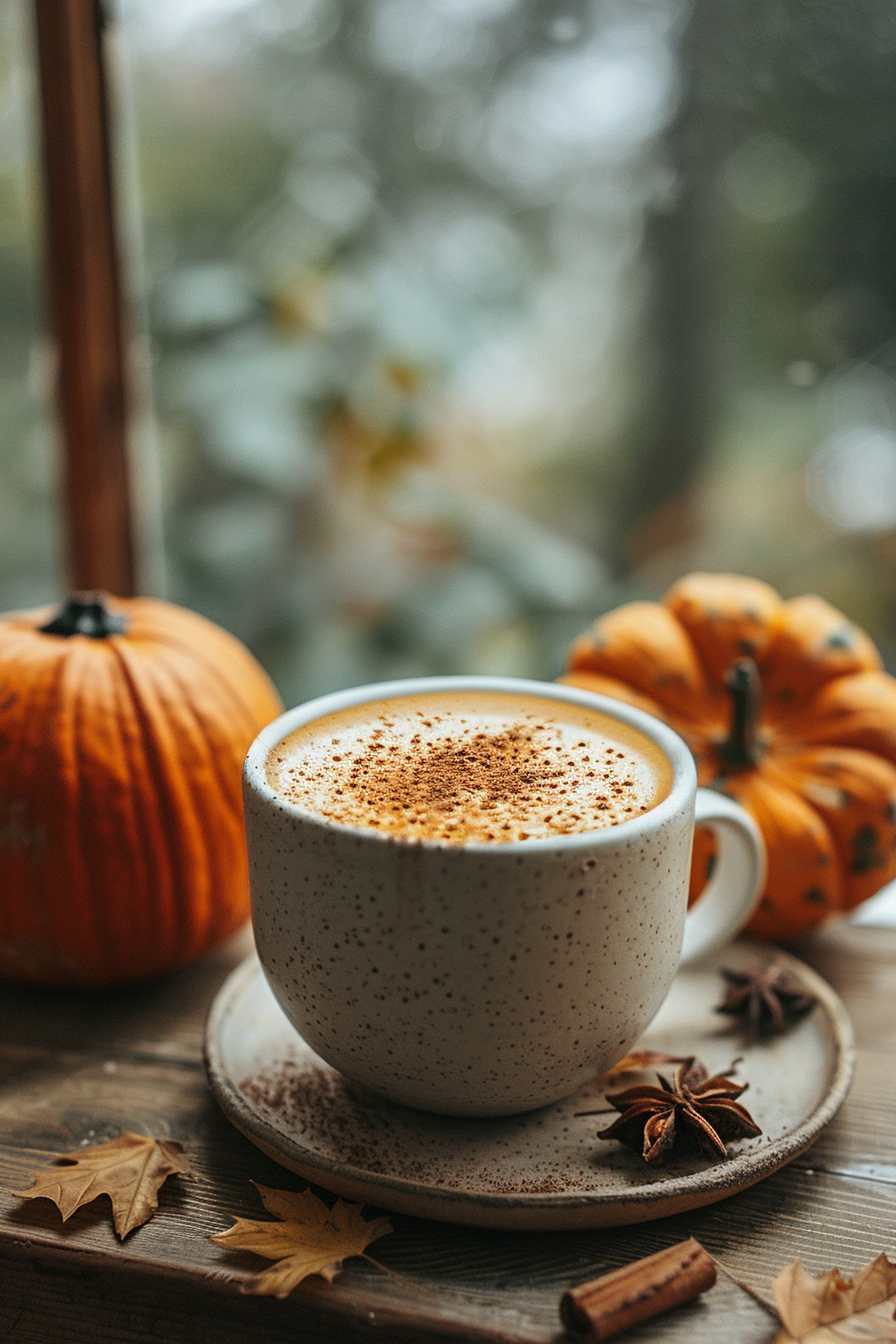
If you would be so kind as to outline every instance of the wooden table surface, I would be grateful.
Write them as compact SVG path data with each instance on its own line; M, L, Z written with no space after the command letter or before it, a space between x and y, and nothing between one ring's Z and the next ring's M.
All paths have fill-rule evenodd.
M798 1255L813 1273L834 1267L853 1272L880 1251L896 1254L896 930L841 924L793 949L835 987L854 1020L859 1062L852 1092L836 1119L802 1158L752 1189L696 1212L621 1229L570 1233L497 1233L395 1216L395 1234L377 1244L376 1255L389 1267L430 1291L420 1292L356 1259L332 1285L311 1279L285 1301L242 1295L239 1281L260 1264L251 1256L229 1254L206 1239L229 1225L229 1214L264 1218L251 1181L297 1190L303 1183L262 1155L223 1119L208 1091L202 1064L202 1034L206 1010L224 976L249 949L246 938L187 972L136 988L90 996L0 986L0 1340L32 1343L199 1344L314 1344L318 1341L484 1340L536 1344L562 1339L557 1304L565 1288L693 1235L730 1270L768 1296L772 1276ZM163 1186L156 1217L119 1244L113 1233L106 1199L78 1212L65 1225L47 1200L22 1201L11 1195L58 1154L116 1135L124 1129L183 1141L197 1174L196 1180L171 1179ZM722 1278L704 1298L629 1333L625 1339L764 1344L775 1336L776 1324L743 1292Z

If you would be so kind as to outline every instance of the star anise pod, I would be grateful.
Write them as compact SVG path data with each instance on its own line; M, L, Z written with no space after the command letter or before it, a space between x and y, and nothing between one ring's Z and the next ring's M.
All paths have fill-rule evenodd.
M806 1013L815 1003L814 997L789 983L782 968L773 964L756 964L744 970L722 969L727 985L724 998L715 1011L742 1019L749 1033L753 1038L782 1032L788 1023Z
M636 1086L605 1098L622 1114L609 1128L597 1133L600 1138L618 1140L641 1154L646 1162L661 1166L674 1148L695 1150L716 1158L726 1157L726 1143L742 1138L758 1136L762 1132L743 1105L736 1100L748 1087L723 1076L710 1077L706 1068L696 1057L689 1057L678 1066L671 1082L658 1073L660 1086L644 1085Z

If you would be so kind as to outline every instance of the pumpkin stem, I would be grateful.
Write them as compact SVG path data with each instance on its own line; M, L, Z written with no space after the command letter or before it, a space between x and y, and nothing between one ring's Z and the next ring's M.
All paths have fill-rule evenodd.
M750 657L741 657L731 664L725 676L725 685L732 700L732 711L728 738L718 745L719 754L729 771L734 771L750 767L756 764L761 754L761 748L757 733L759 718L761 683L756 663Z
M100 640L112 634L121 634L127 629L127 619L124 615L110 613L107 607L105 595L99 592L80 592L72 595L52 620L39 628L40 632L68 637L78 634Z

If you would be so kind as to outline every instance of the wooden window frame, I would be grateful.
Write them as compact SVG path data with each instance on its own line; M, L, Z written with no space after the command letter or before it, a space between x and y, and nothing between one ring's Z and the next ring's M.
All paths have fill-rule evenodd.
M122 596L132 596L137 586L131 482L128 458L129 384L121 267L113 185L107 71L104 49L105 17L99 0L34 0L42 125L42 160L45 189L45 277L50 321L57 353L57 397L62 443L62 507L69 585L76 590L102 590Z

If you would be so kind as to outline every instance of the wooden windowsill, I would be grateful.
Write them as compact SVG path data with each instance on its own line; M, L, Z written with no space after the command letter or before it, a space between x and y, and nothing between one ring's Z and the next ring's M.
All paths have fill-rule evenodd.
M896 1218L896 1084L891 1065L896 1036L896 931L842 924L806 942L797 952L831 981L853 1017L860 1053L855 1085L842 1111L816 1144L791 1166L742 1194L691 1214L617 1230L570 1233L496 1233L398 1217L379 1258L430 1291L425 1295L355 1260L331 1286L312 1279L284 1302L241 1295L237 1277L258 1266L252 1257L229 1255L206 1239L229 1225L229 1215L264 1216L251 1181L294 1189L302 1184L241 1137L221 1115L207 1089L202 1061L203 1020L218 985L250 947L247 935L191 970L124 991L85 995L0 986L0 1339L51 1344L107 1339L126 1344L213 1340L218 1344L371 1340L486 1340L511 1344L549 1344L561 1335L558 1300L569 1285L693 1235L734 1272L768 1295L771 1276L799 1254L814 1273L838 1265L848 1273L883 1250L893 1253ZM65 1226L49 1201L19 1201L10 1192L29 1184L28 1173L61 1153L126 1129L184 1141L198 1178L171 1179L161 1189L159 1210L152 1220L119 1244L102 1201L75 1214ZM748 1297L723 1279L709 1295L625 1338L764 1344L775 1336L774 1324Z

